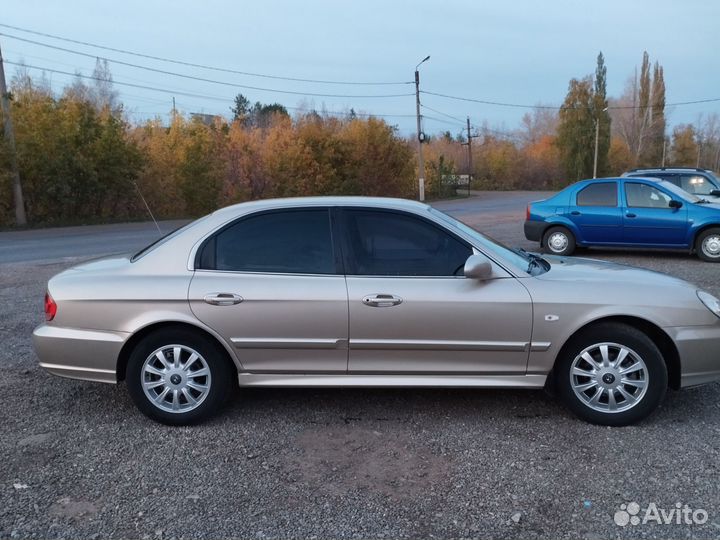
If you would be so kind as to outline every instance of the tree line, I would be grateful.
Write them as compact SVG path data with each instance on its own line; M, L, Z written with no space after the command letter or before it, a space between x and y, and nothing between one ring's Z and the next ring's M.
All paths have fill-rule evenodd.
M167 122L158 118L139 124L130 122L117 96L107 62L98 61L91 85L78 78L56 95L43 77L36 81L22 68L11 81L11 107L15 128L17 156L29 222L36 226L148 218L141 196L158 218L195 217L227 204L260 198L313 195L371 195L415 198L417 194L417 142L380 118L356 114L332 115L310 109L291 115L282 104L261 104L238 94L228 117L173 113ZM594 75L571 80L561 109L539 106L527 113L518 129L504 132L481 124L472 135L472 171L468 167L467 132L447 132L429 137L424 145L426 194L430 199L454 195L460 175L471 175L474 189L554 189L593 175L595 136L598 140L598 176L618 174L634 166L659 166L664 156L666 164L716 168L720 159L720 121L716 114L701 118L695 125L676 126L669 138L666 133L664 76L662 66L644 53L639 74L631 76L620 98L606 96L607 69L600 53ZM0 140L0 226L13 225L13 213L8 150L5 140Z

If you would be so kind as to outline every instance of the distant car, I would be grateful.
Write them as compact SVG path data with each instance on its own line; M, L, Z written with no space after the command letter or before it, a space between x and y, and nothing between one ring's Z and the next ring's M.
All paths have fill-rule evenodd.
M720 203L720 180L715 173L709 170L697 168L670 168L662 167L660 168L646 168L634 169L623 174L622 177L652 177L667 181L673 184L687 192L707 200L714 203Z
M713 352L720 348L720 300L686 282L657 273L601 262L550 256L546 258L506 247L423 203L389 199L334 197L255 201L225 208L194 222L132 256L87 262L51 278L45 303L46 321L34 331L34 343L43 369L60 376L109 383L125 381L131 397L145 414L167 424L185 424L200 421L216 411L233 386L250 387L441 387L543 388L549 381L576 414L592 422L621 426L647 417L661 401L667 387L691 386L720 380L720 360Z
M655 178L623 177L586 180L570 185L549 199L530 203L527 208L524 230L527 240L538 241L547 252L558 255L570 255L578 245L582 247L603 246L678 249L696 252L701 259L712 262L720 262L720 206L682 190L672 183Z

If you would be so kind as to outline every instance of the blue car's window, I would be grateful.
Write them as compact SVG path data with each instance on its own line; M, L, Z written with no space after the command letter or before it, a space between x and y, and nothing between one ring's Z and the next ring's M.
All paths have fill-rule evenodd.
M577 206L596 206L613 207L617 206L617 186L615 182L603 182L591 184L579 191L577 195Z
M626 198L628 207L653 208L669 208L670 196L656 188L646 184L626 182L625 187Z
M668 191L674 195L678 199L687 201L693 203L697 203L703 200L699 197L687 192L667 181L661 180L657 182L657 185L662 186L664 190Z

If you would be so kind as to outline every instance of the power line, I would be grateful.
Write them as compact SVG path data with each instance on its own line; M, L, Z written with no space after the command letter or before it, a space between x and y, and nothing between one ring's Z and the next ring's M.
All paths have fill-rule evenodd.
M448 114L423 104L421 104L421 108L422 107L436 113L456 121L460 123L460 124L464 124L464 121L460 119L459 118Z
M117 64L162 74L203 82L221 85L236 88L303 96L337 98L360 98L364 99L369 98L391 98L412 96L412 94L356 95L331 94L304 92L266 88L244 85L174 72L131 63L86 53L22 38L3 33L0 33L2 36L69 53L91 58L97 58Z
M444 98L469 102L478 103L487 105L529 109L546 109L551 110L574 109L583 109L587 107L574 107L520 104L500 102L450 95L428 91L421 91L421 93ZM697 100L670 103L666 103L665 107L688 105L715 102L720 102L720 98L709 98ZM653 105L638 105L636 106L609 106L608 110L637 109L646 109L656 107Z
M458 125L457 122L447 120L431 116L426 115L422 115L422 118L425 119L451 125Z
M199 94L187 92L180 90L175 90L113 80L112 84L176 95L219 101L226 103L232 103L232 100L224 97ZM6 59L4 63L16 66L33 69L90 80L106 82L106 80L102 78L75 73L38 66L30 65L20 62L11 61ZM411 118L415 116L411 114L389 114L357 113L356 111L355 116L366 117L393 118ZM293 110L304 111L309 109L298 107L286 107L286 109ZM348 112L346 113L330 113L333 115L349 115L352 113Z
M116 48L101 45L42 32L32 30L25 28L0 23L0 27L8 28L26 33L95 48L149 59L164 62L221 72L237 74L247 76L271 79L322 84L345 85L367 85L371 86L392 85L406 85L413 84L413 81L386 82L344 81L309 79L254 73L188 62L180 60L172 59Z

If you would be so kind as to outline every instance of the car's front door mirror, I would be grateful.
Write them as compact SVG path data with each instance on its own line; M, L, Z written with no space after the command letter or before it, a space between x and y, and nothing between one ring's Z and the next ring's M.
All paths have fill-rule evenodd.
M683 203L682 202L677 200L671 199L668 203L668 205L670 208L677 209L681 208L683 205Z
M467 260L464 267L464 273L465 277L473 279L484 280L491 279L493 272L492 264L485 256L478 254L472 254Z
M712 189L709 194L712 196L720 196L720 189Z

